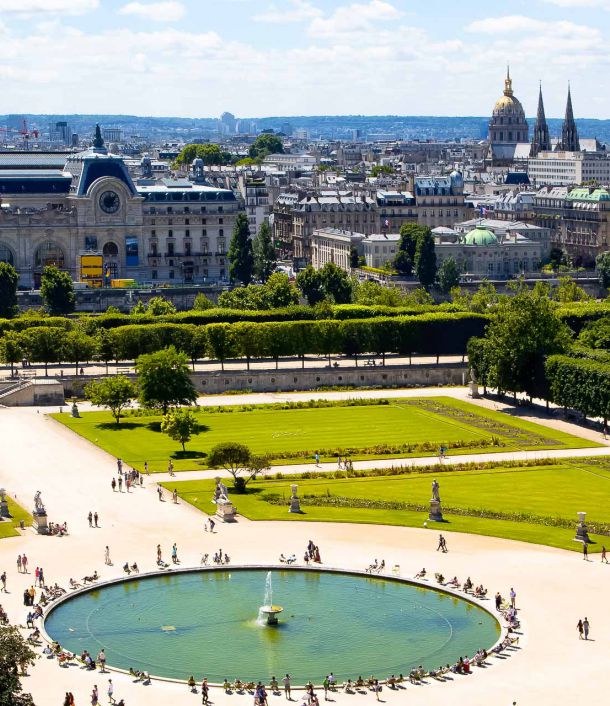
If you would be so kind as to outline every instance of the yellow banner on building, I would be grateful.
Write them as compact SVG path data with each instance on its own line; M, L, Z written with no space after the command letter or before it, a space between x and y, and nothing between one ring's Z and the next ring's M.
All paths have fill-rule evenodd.
M88 286L93 287L101 287L103 279L103 257L100 255L80 255L80 281L87 283Z

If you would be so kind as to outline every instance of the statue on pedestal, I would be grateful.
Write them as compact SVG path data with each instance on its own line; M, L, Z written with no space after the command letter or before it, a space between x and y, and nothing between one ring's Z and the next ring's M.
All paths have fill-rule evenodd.
M6 498L6 492L4 488L0 488L0 520L4 518L9 518L10 516L8 508L8 502Z
M295 484L291 484L292 495L290 501L289 513L301 513L300 502L297 493L298 486Z
M584 544L588 544L593 543L588 534L588 527L585 520L586 516L586 512L578 512L579 521L577 526L576 535L574 538L574 541L578 541Z
M213 501L217 504L221 504L229 502L228 491L227 487L221 482L220 478L216 478L216 485L214 493L214 497Z
M34 498L34 502L35 506L33 512L33 529L39 534L49 534L47 514L46 510L41 498L41 491L36 491Z
M41 493L42 492L38 491L35 493L34 500L35 505L34 509L33 514L38 515L47 515L46 510L41 498Z
M430 501L430 505L429 520L438 522L442 522L444 521L441 508L440 489L439 484L435 478L432 483L432 497Z

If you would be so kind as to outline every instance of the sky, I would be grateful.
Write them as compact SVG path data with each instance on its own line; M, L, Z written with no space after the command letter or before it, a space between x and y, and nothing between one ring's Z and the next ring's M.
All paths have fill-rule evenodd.
M610 64L610 0L0 0L0 113L92 113L198 117L217 117L225 110L242 117L357 114L378 115L489 115L496 99L502 94L506 65L509 61L514 89L528 116L535 115L539 80L543 87L547 117L562 117L570 80L576 117L610 118L610 92L607 86Z

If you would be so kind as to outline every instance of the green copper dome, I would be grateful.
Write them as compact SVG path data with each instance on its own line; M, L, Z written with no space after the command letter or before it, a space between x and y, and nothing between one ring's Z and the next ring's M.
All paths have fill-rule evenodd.
M465 241L466 245L489 246L498 244L498 239L491 231L481 227L476 227L475 229L467 233L465 237Z

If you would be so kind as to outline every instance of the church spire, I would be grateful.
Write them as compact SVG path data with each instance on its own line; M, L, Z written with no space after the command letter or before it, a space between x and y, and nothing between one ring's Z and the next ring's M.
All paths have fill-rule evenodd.
M565 116L562 128L562 137L559 149L566 151L580 151L580 146L577 128L574 118L573 112L570 85L568 88L568 92Z
M512 80L510 76L510 68L508 64L507 66L507 75L505 80L505 84L504 95L507 96L513 96L512 84Z
M551 151L551 146L548 127L546 120L543 101L542 91L540 85L537 116L530 153L530 157L535 157L542 151Z

